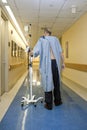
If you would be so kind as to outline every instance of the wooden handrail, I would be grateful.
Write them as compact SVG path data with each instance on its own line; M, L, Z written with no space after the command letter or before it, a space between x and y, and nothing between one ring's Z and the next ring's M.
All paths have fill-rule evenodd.
M70 63L65 63L65 65L68 69L69 68L81 71L86 72L87 72L87 64L82 64Z
M25 63L19 63L17 64L10 64L9 69L10 70L14 69L18 67L19 67Z

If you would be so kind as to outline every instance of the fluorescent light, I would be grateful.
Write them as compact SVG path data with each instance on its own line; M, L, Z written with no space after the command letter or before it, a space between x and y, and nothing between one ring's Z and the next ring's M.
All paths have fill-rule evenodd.
M72 5L72 13L75 14L76 12L76 6L74 5Z
M9 6L5 6L5 7L7 10L9 14L15 25L17 29L23 40L26 45L28 45L26 40L18 24L16 19L15 18L15 17L10 7Z
M7 3L7 0L2 0L3 3Z
M26 26L24 26L25 33L26 32L30 31L29 30L29 28L27 24Z

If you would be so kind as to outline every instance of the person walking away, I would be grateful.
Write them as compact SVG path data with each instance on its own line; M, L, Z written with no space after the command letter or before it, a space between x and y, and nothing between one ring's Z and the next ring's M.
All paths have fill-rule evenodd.
M61 105L62 103L60 88L60 76L61 66L63 69L65 65L64 64L64 59L62 53L62 51L59 40L54 36L51 36L51 31L49 29L45 28L44 31L44 36L40 37L33 50L30 54L32 55L32 53L34 57L40 56L40 63L39 67L41 75L41 79L43 90L44 88L45 98L45 105L44 107L49 110L52 110L53 106L53 100L54 98L54 102L55 106Z

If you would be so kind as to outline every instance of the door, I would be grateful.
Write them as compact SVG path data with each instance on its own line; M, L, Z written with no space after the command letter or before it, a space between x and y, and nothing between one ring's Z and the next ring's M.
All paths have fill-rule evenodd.
M2 95L5 91L5 22L1 17L1 93Z

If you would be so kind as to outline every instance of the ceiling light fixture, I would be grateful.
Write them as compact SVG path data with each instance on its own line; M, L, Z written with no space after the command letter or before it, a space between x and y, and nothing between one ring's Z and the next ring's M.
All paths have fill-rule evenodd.
M9 14L15 25L17 29L23 40L26 46L27 45L28 45L26 40L22 32L16 19L10 7L9 6L5 6L5 7Z
M76 12L76 5L72 5L72 13L75 14Z
M2 0L3 3L7 3L7 0Z
M25 25L24 27L24 31L27 32L29 31L29 29L28 25Z

